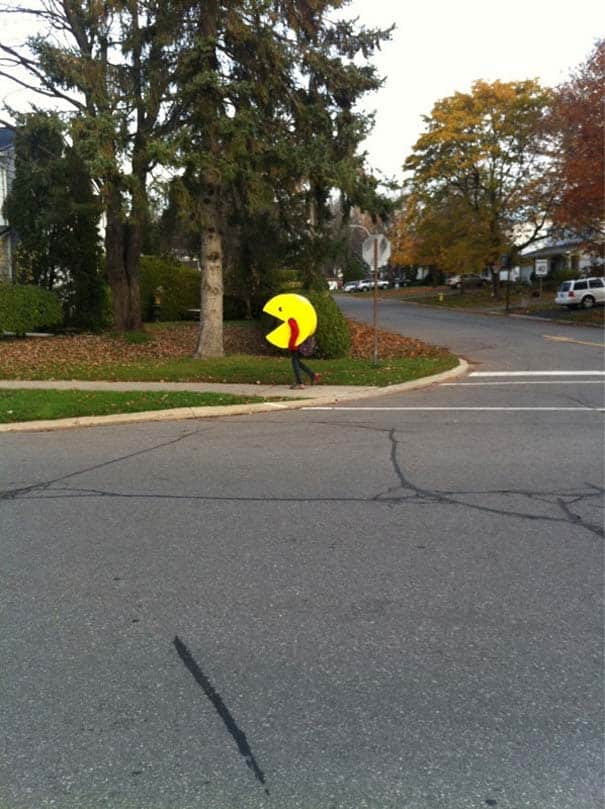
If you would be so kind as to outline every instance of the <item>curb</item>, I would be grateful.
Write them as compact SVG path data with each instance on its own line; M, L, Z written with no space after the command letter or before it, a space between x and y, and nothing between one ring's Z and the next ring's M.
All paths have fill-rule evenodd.
M579 322L577 321L542 317L535 315L531 315L516 313L509 313L508 317L538 321L553 324L569 325L573 326L593 328L603 329L603 325L598 323Z
M336 395L300 398L291 401L267 402L257 404L212 406L193 408L183 408L99 416L87 416L64 419L31 421L0 424L0 433L52 431L72 428L124 424L151 421L158 422L165 421L223 417L227 416L250 415L267 412L275 412L330 405L348 399L359 399L404 392L426 387L464 375L468 372L469 366L465 359L458 358L459 364L453 369L434 375L385 387L372 387L347 396L346 392Z
M436 304L429 304L418 301L412 301L397 299L385 299L380 299L384 302L393 301L400 304L413 305L431 309L446 310L479 315L498 317L506 317L531 320L555 324L602 329L604 325L597 323L580 322L573 320L543 317L535 315L511 312L507 312L504 310L483 309L467 310L454 307L441 307Z

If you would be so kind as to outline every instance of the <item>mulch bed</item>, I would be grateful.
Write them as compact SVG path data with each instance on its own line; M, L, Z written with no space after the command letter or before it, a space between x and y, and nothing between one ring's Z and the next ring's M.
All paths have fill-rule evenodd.
M80 365L98 366L110 364L124 364L150 360L174 359L191 357L197 343L198 325L192 322L158 327L152 325L145 327L149 340L142 343L132 343L119 334L106 333L102 334L59 335L51 337L21 338L0 338L0 376L18 376L26 379L30 373L43 372L47 369L57 372L61 367ZM262 330L249 324L225 323L224 334L225 354L275 355L275 350L266 342ZM380 358L437 356L442 350L419 341L382 331L378 331L378 349ZM349 321L352 340L351 357L358 359L373 358L374 334L372 327Z

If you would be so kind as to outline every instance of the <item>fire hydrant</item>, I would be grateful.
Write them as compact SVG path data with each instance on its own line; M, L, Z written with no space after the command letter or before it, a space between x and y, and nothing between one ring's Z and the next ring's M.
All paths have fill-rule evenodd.
M162 301L162 297L164 290L162 286L158 286L154 291L153 296L153 318L155 322L160 322L160 314Z

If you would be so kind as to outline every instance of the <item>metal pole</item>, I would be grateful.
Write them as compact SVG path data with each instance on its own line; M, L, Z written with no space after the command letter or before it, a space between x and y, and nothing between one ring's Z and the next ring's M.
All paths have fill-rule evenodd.
M377 332L378 310L377 282L378 274L378 240L375 236L373 245L374 259L374 280L373 303L373 317L374 339L374 350L373 361L375 365L378 363L378 343Z

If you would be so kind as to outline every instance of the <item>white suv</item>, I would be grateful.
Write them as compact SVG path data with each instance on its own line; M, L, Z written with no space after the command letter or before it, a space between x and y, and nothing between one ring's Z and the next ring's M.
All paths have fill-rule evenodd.
M605 282L603 278L597 277L577 279L568 281L564 281L559 288L556 295L555 303L572 308L577 306L581 306L587 309L593 307L596 303L605 304Z

